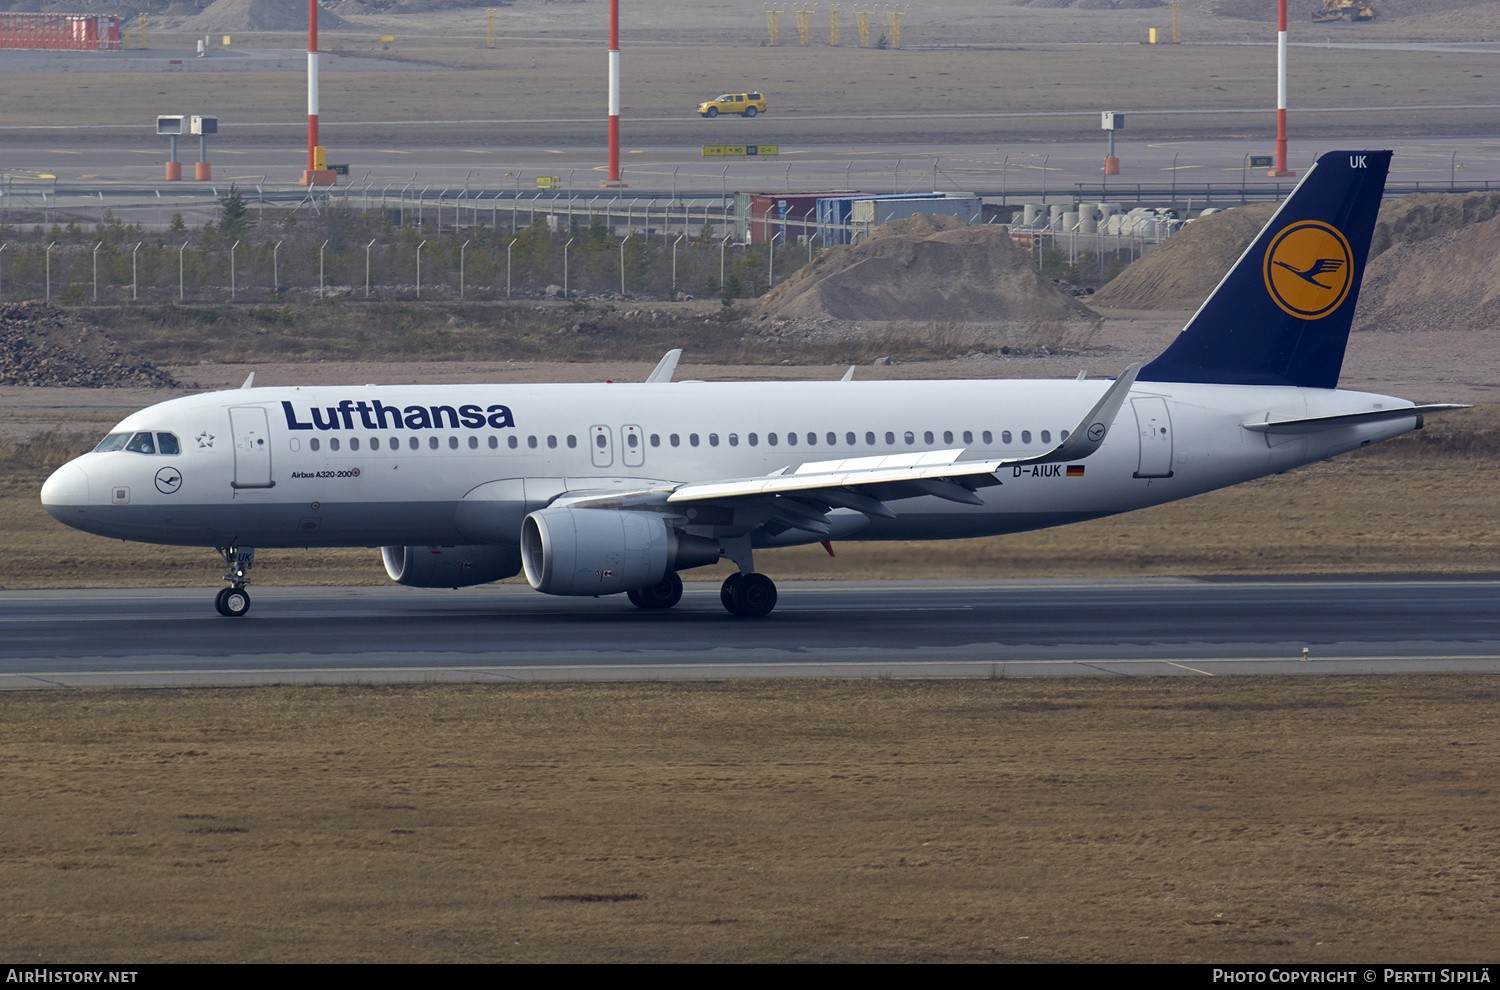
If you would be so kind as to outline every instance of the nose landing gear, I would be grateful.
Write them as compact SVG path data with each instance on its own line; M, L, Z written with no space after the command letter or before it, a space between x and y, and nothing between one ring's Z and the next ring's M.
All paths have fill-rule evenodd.
M249 581L248 572L253 565L254 547L217 547L216 550L225 561L226 569L222 579L230 583L230 587L219 591L215 599L216 610L225 617L241 617L249 611L251 600L245 588Z

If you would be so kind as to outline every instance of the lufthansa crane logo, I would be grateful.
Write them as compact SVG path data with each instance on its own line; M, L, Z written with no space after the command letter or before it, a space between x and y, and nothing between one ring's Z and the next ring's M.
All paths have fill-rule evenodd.
M1288 225L1273 237L1264 258L1264 280L1271 297L1282 310L1293 316L1308 320L1320 319L1337 309L1346 297L1352 285L1353 256L1347 240L1335 227L1321 221L1305 220Z

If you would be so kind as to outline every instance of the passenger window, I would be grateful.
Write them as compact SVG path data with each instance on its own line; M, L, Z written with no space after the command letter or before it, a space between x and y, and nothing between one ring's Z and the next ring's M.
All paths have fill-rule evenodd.
M1012 444L1012 436L1011 431L1007 430L1002 432L1001 436L1003 444ZM989 436L987 432L985 436Z
M568 435L567 440L567 446L571 449L577 447L577 441L575 435Z
M778 436L775 432L768 434L767 439L768 445L775 446L778 444Z
M695 433L689 434L689 442L692 447L698 447L700 443L699 435Z
M331 451L339 451L340 445L338 438L330 438L329 445Z
M409 438L408 443L409 449L414 451L419 449L419 438L414 436Z
M1066 430L1062 430L1060 434L1060 441L1066 441L1069 436L1070 431Z
M943 435L943 441L945 445L953 443L953 433L950 431L945 431Z
M757 434L752 432L747 435L747 441L750 447L754 447L758 445L759 439Z
M708 434L708 442L711 447L717 447L719 444L719 436L715 433Z
M929 445L934 443L934 434L930 431L926 431L924 434L924 443Z
M1040 438L1043 443L1051 443L1051 438L1050 431L1043 430L1040 434Z
M148 454L155 454L155 446L151 433L141 432L133 435L125 448L127 451Z
M606 448L608 442L606 436L602 433L596 435L596 447L601 450Z
M159 453L167 455L179 455L181 451L177 437L169 433L158 433L157 437L158 449Z
M468 445L471 450L478 449L479 445L478 437L471 435L468 439Z
M379 438L371 437L369 442L371 451L380 449L380 443Z
M789 433L786 438L788 445L793 446L797 445L797 435L794 433Z
M536 449L538 445L538 440L536 436L532 435L527 437L527 444L529 449ZM601 441L604 439L601 435Z
M1030 431L1025 431L1023 430L1021 434L1021 442L1024 444L1031 444L1031 435Z
M912 445L915 441L915 437L913 431L906 431L904 434L904 440L907 445Z
M895 433L887 431L885 435L885 444L888 446L894 446L895 442Z
M678 434L674 433L669 435L669 442L672 447L676 447L680 446L680 438Z
M964 444L972 444L973 440L973 435L971 431L964 431L962 435Z
M660 436L654 433L650 435L650 445L654 448L660 447Z
M317 452L320 448L320 442L318 438L310 438L309 441L310 449Z
M507 442L508 448L513 450L518 448L518 438L513 435L507 438Z
M982 442L986 445L992 444L992 432L985 430L982 434ZM1010 442L1008 430L1005 435L1005 442L1008 443Z
M873 446L876 442L876 435L872 432L867 432L865 435L865 442L869 445Z
M388 447L393 451L399 450L399 438L395 437L390 437L388 443Z
M728 435L728 444L732 447L737 447L739 442L739 438L737 434L732 433Z
M429 437L428 447L432 450L436 450L440 448L439 439L435 436Z
M488 439L488 447L493 450L498 448L498 437L491 435Z
M357 451L359 448L359 442L358 438L352 438L349 440L350 450L353 451Z
M837 435L830 431L826 436L826 441L829 446L837 446ZM852 443L852 434L849 441Z
M852 432L848 432L846 435L846 445L853 446L856 444L856 435Z
M554 434L547 437L547 445L549 449L557 449L557 438Z

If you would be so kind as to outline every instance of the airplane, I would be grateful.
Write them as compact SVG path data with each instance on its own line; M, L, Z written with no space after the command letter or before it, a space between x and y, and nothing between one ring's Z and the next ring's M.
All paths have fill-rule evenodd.
M681 571L727 559L738 568L721 586L721 604L733 616L766 616L778 602L774 581L754 569L755 550L845 540L939 540L1005 534L1104 517L1282 472L1422 428L1424 415L1466 407L1336 389L1391 151L1324 153L1163 354L1110 380L855 382L672 382L680 351L669 352L645 383L325 387L243 387L168 400L125 417L95 449L60 467L44 484L40 499L54 519L86 532L138 542L215 548L227 565L215 608L229 618L249 611L249 574L257 547L379 547L390 578L409 587L457 589L523 574L538 592L568 596L626 595L639 609L671 609L682 597Z

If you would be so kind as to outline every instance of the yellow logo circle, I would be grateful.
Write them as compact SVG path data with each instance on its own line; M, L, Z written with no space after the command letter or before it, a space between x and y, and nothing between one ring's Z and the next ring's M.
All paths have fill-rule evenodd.
M1346 239L1335 227L1321 221L1305 220L1290 224L1273 237L1264 258L1264 280L1269 293L1278 306L1290 315L1307 320L1319 319L1334 311L1344 300L1352 284L1352 252Z

